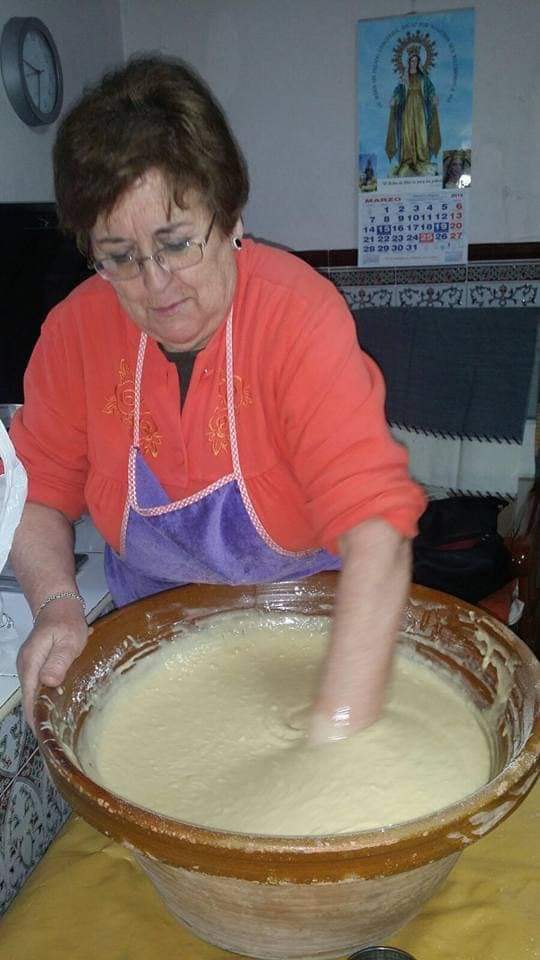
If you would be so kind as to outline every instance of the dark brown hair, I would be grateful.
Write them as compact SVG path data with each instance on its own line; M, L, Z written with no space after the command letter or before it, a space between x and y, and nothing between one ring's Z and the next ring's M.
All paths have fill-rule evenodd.
M79 247L85 253L89 253L89 234L98 216L109 214L121 196L139 177L152 168L160 170L170 188L172 198L181 208L186 190L196 189L209 210L216 213L216 223L224 233L230 233L248 198L249 184L246 164L220 107L202 80L186 64L163 57L153 56L133 59L124 67L106 75L95 87L86 92L64 119L59 129L53 153L56 197L60 227L76 235Z

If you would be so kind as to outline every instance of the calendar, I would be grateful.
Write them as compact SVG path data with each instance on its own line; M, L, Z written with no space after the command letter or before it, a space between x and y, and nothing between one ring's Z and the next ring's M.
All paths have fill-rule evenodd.
M358 261L360 266L379 266L463 263L467 261L467 218L469 196L466 190L446 191L440 190L431 194L408 193L381 195L377 193L359 195L359 248Z
M359 20L358 25L358 64L357 79L358 101L357 183L358 195L358 264L363 267L460 264L467 262L469 207L473 176L472 139L472 113L475 11L471 8Z

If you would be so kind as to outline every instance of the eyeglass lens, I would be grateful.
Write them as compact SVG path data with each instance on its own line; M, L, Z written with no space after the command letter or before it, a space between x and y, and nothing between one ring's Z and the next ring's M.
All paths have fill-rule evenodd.
M137 258L131 257L123 259L115 258L105 258L95 263L96 268L102 275L114 278L125 279L134 278L140 274L145 263L151 261L155 262L163 269L169 272L174 272L197 264L202 259L203 253L202 245L194 242L176 249L162 248L152 255L144 258Z

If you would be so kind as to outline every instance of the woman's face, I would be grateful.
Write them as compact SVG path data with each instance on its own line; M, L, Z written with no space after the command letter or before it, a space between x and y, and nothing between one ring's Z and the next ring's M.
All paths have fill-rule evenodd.
M232 302L236 281L236 261L230 238L223 236L214 224L202 261L176 273L168 273L153 261L146 261L137 278L111 281L120 302L137 326L173 353L203 348L226 316ZM201 241L206 236L213 214L194 191L188 191L184 198L185 208L178 207L170 198L170 192L160 171L151 170L125 193L108 217L99 216L91 232L92 253L95 259L102 259L113 254L130 253L142 257L151 255L168 240L180 238ZM235 234L242 235L239 223Z
M447 173L448 177L453 180L458 180L461 175L463 171L463 164L460 158L454 157L451 161Z

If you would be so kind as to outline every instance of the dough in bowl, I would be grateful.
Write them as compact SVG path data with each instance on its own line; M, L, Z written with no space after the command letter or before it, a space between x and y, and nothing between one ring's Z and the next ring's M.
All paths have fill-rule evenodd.
M310 710L328 641L331 618L242 612L205 618L162 645L160 649L114 679L96 701L83 726L77 749L80 765L93 780L134 803L184 821L228 831L286 836L335 834L387 826L423 816L458 801L484 784L490 777L490 748L478 711L456 684L414 657L398 651L383 713L378 722L349 739L318 747L309 746L306 735Z

